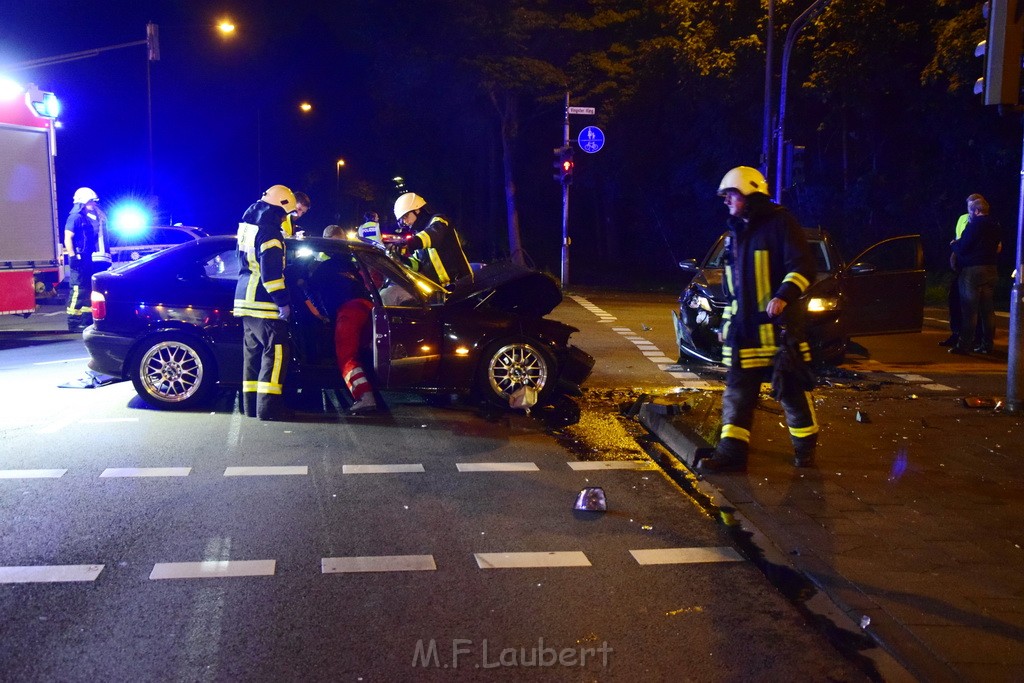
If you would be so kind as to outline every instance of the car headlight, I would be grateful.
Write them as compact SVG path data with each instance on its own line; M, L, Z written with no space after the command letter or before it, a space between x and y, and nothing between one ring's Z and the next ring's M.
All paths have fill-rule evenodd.
M808 301L807 312L817 313L836 310L839 303L838 298L834 297L813 297Z

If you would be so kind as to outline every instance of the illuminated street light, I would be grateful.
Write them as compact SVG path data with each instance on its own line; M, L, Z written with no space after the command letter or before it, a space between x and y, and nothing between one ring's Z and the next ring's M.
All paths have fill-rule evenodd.
M345 165L344 159L339 158L336 163L336 193L340 194L340 176L341 170Z
M304 101L299 106L300 110L304 113L309 113L313 108L312 104L308 102Z
M225 36L233 36L236 30L236 25L228 18L223 18L218 22L216 27L221 34Z

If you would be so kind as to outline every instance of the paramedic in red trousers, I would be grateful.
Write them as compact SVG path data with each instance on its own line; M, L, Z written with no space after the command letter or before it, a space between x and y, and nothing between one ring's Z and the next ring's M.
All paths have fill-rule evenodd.
M746 468L754 414L761 384L774 371L773 386L786 418L795 453L794 466L805 467L813 463L819 428L810 391L814 376L809 372L810 352L804 336L805 306L801 298L815 278L816 268L803 230L792 213L769 199L767 182L757 169L742 166L730 170L721 181L718 194L723 197L730 214L726 250L725 286L729 301L723 316L723 361L728 367L722 412L722 435L713 455L698 461L698 472L742 471ZM784 358L792 361L781 367L778 362L780 346L790 343L793 353Z
M438 214L430 217L425 226L413 235L403 248L410 261L410 267L444 286L464 277L473 278L473 272L463 249L458 233L445 216ZM415 229L417 224L422 224L425 220L418 220L421 214L425 213L426 200L410 191L400 196L394 205L394 213L401 226Z
M274 185L246 210L239 225L237 236L240 260L239 277L236 287L233 314L243 320L243 410L245 415L263 420L284 420L292 416L283 404L283 385L290 356L288 322L291 312L285 282L285 253L284 238L291 229L289 214L295 209L296 201L292 190L282 185Z
M68 255L70 270L69 283L70 287L67 311L67 323L69 331L74 332L89 325L91 321L91 276L103 268L94 263L93 255L99 251L100 236L106 218L98 204L99 198L93 190L87 187L81 187L75 192L73 198L73 207L67 219L64 230L64 245Z
M354 414L373 412L378 407L369 375L364 371L359 358L360 350L368 340L370 317L373 306L370 296L353 258L347 255L338 255L318 264L309 279L308 287L309 295L323 320L334 323L334 344L339 370L353 400L347 412Z

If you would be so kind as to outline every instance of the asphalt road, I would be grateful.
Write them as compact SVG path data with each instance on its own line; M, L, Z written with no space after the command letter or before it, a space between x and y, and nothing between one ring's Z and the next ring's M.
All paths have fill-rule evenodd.
M663 336L660 301L628 302L612 326L572 297L553 315L583 328L577 343L598 357L598 368L578 425L555 432L523 413L491 418L466 407L434 408L411 396L389 395L390 415L349 419L331 413L300 423L262 423L239 416L229 395L204 412L174 413L146 409L127 382L94 389L58 388L84 376L84 348L74 335L60 334L60 314L0 323L0 628L0 672L9 680L484 680L535 677L563 680L865 680L863 657L846 658L734 548L727 533L650 462L616 412L615 396L705 380L675 377L659 367L652 349L626 337ZM610 505L605 514L574 512L573 501L583 486L602 486Z

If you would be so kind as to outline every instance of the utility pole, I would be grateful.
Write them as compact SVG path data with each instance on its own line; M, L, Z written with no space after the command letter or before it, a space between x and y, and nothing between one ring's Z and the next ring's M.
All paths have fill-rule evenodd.
M774 24L774 0L768 0L768 10L766 32L766 53L764 99L762 152L761 157L761 172L764 177L768 178L771 153L772 83L773 77L772 68L773 64Z
M1015 268L1015 277L1011 290L1010 319L1008 347L1007 390L1004 409L1007 413L1015 415L1022 413L1022 399L1024 399L1024 371L1021 366L1024 349L1024 331L1021 326L1021 316L1024 312L1022 308L1024 269L1024 251L1022 251L1022 239L1024 239L1024 143L1022 143L1022 155L1017 226L1017 244L1014 264Z
M569 253L570 239L568 233L569 199L569 183L562 180L562 238L561 261L561 286L563 290L568 287L569 279ZM563 148L568 148L570 131L569 111L570 94L567 90L565 97L565 109L563 131Z
M800 30L822 10L829 0L816 0L812 5L794 20L788 30L783 50L780 91L780 98L776 144L776 177L774 191L775 202L782 202L782 187L784 175L784 159L785 137L784 129L789 62L793 45Z

